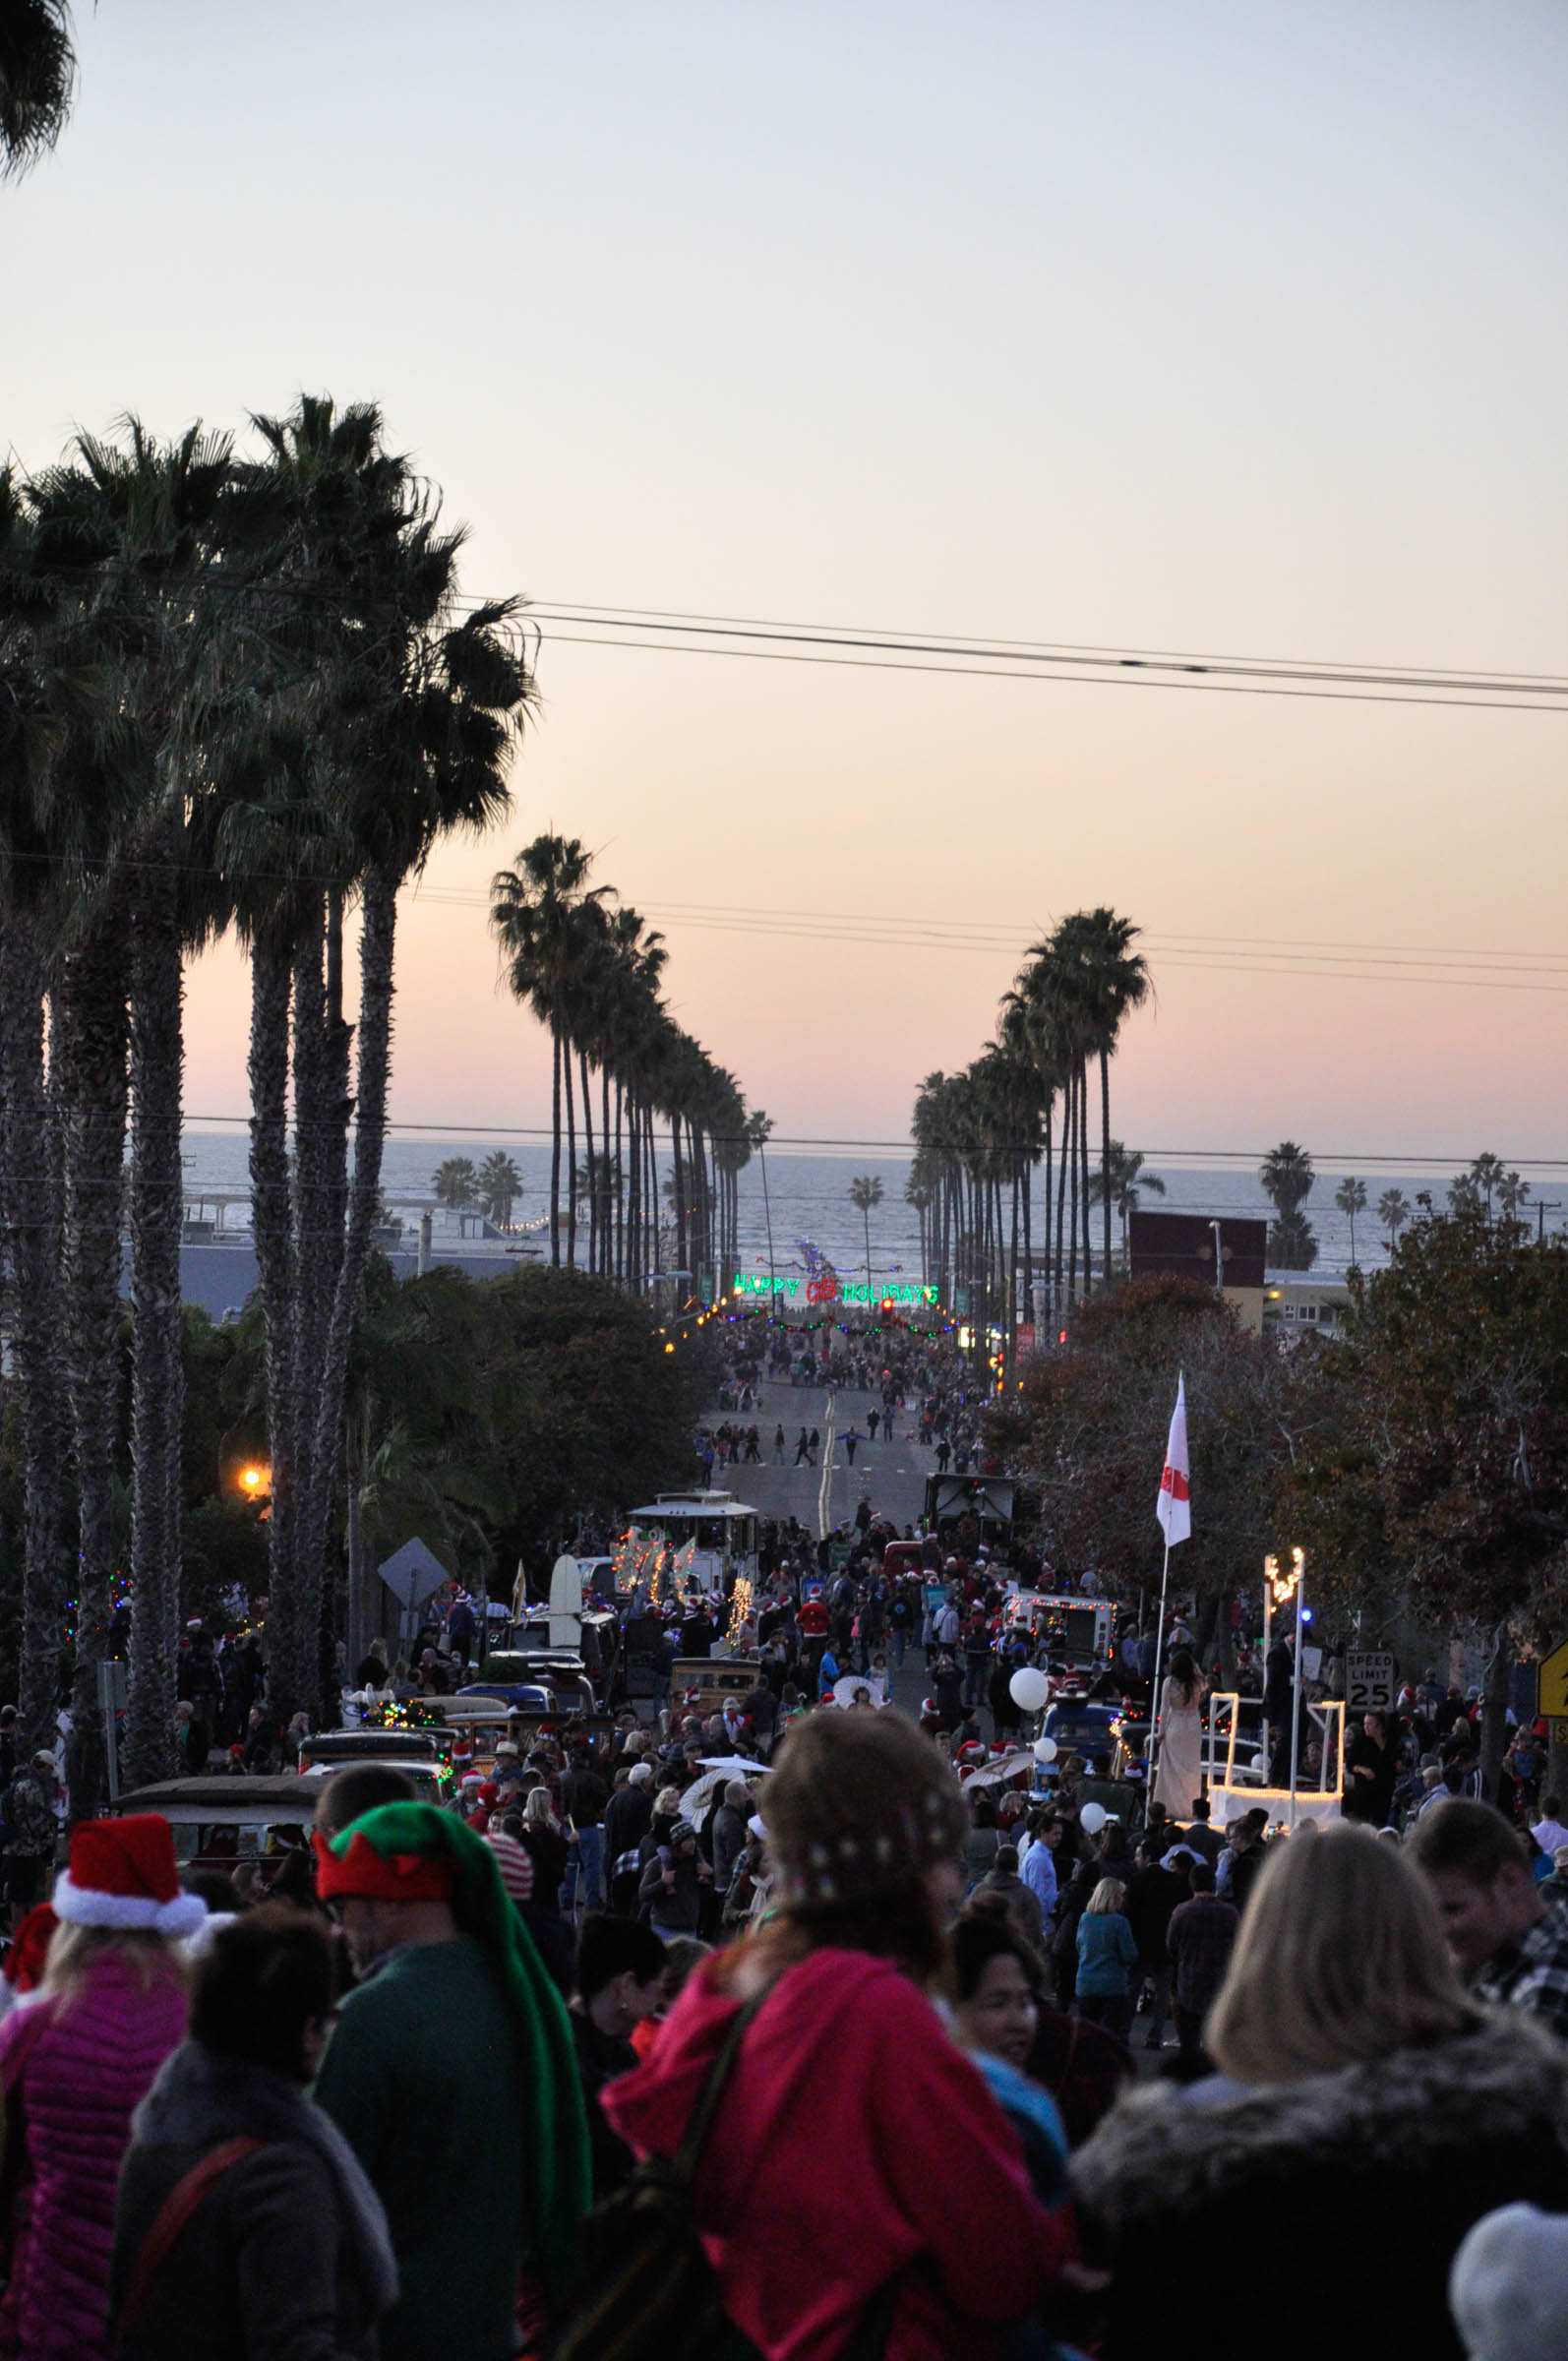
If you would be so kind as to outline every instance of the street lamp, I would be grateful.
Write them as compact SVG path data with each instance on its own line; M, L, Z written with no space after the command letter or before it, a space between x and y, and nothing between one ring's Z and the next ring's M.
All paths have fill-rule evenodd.
M1215 1264L1215 1284L1217 1291L1223 1293L1223 1272L1222 1226L1220 1221L1216 1219L1210 1221L1208 1225L1214 1235Z
M250 1499L254 1500L271 1492L271 1468L265 1464L249 1463L240 1470L238 1481L241 1488Z

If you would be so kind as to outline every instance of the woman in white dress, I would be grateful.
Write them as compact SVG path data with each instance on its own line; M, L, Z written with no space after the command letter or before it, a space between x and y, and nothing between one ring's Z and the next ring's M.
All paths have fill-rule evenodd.
M1174 1819L1188 1820L1201 1788L1201 1744L1204 1684L1191 1652L1183 1646L1174 1652L1161 1693L1158 1766L1154 1793Z

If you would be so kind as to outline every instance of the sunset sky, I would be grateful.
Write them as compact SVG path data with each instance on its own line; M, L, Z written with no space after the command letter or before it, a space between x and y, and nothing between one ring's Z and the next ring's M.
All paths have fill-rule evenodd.
M105 0L78 9L81 101L57 155L0 196L8 290L3 435L28 466L133 408L159 432L286 407L300 388L370 399L471 528L466 586L537 599L1088 645L1568 675L1566 15L1557 0L1202 0L895 4L324 0ZM1116 1071L1116 1129L1137 1146L1253 1149L1289 1133L1323 1151L1568 1157L1567 713L1452 710L770 664L550 643L508 826L443 852L402 920L393 1107L404 1120L528 1125L548 1117L548 1058L534 1026L499 990L483 893L491 872L547 825L598 848L598 871L666 932L675 1011L788 1134L900 1138L919 1076L976 1054L1026 944L1067 910L1108 901L1148 929L1159 1007L1130 1026ZM189 996L188 1109L243 1113L246 976L226 947L204 960ZM754 925L768 911L963 925L994 949L787 938ZM1374 951L1465 957L1465 981L1359 980ZM1265 942L1315 945L1320 972L1254 973ZM1477 961L1523 953L1513 984Z

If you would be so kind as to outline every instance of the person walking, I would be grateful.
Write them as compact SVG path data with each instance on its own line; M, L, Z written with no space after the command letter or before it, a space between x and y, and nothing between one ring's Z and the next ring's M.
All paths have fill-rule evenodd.
M194 1934L207 1916L203 1901L180 1891L170 1828L160 1816L148 1814L83 1822L73 1834L68 1868L54 1883L53 1907L57 1919L38 1995L0 2024L0 2089L4 2093L7 2179L13 2187L7 2281L0 2303L0 2353L24 2361L107 2361L109 2287L116 2181L131 2135L131 2117L185 2031L188 1997L176 1943Z
M399 2297L381 2328L382 2361L508 2361L516 2349L519 2286L535 2319L566 2286L591 2189L587 2128L566 2009L505 1887L494 1850L452 1814L426 1804L393 1803L372 1810L330 1841L316 1836L318 1895L340 1912L360 1984L346 1998L317 2084L317 2097L353 2149L386 2209L399 2270Z
M307 2091L322 2059L334 2010L337 1980L332 1937L319 1915L269 1903L223 1925L206 1946L196 1967L189 2036L170 2056L133 2118L133 2138L120 2178L110 2277L110 2317L119 2361L375 2361L377 2322L395 2300L397 2272L382 2205L350 2148ZM158 2234L192 2196L199 2200L172 2244Z
M803 1424L800 1432L796 1448L794 1466L799 1467L804 1463L810 1465L810 1446L807 1429Z
M13 1932L44 1897L58 1847L60 1827L56 1806L58 1780L54 1755L41 1748L13 1776L6 1793L5 1816L9 1832L5 1847L6 1888Z
M1176 2024L1182 2059L1190 2066L1200 2058L1204 2022L1223 1982L1237 1934L1239 1915L1235 1906L1217 1899L1214 1872L1199 1865L1190 1871L1191 1899L1176 1907L1168 1924L1166 1941L1171 1967Z
M786 1436L781 1422L776 1427L773 1442L773 1465L780 1467L785 1466Z
M928 1997L947 1974L946 1915L958 1893L963 1805L937 1751L901 1716L817 1713L792 1729L769 1781L765 1806L776 1908L762 1930L697 1968L645 2064L604 2091L605 2114L640 2156L674 2156L727 2035L742 2039L695 2171L694 2213L729 2321L765 2361L841 2353L874 2322L880 2351L904 2361L994 2350L995 2329L1030 2316L1073 2260L1071 2220L1035 2200L1017 2142L979 2072L948 2035Z
M1138 1961L1137 1947L1125 1914L1126 1887L1116 1877L1101 1877L1079 1918L1076 1937L1077 1968L1074 1991L1076 2013L1125 2039L1131 2016L1131 1972Z
M1470 2226L1502 2205L1534 2205L1560 2215L1568 2207L1568 2056L1521 2013L1477 2008L1446 1956L1434 1897L1398 1847L1351 1825L1271 1847L1207 2028L1218 2074L1188 2089L1149 2088L1106 2121L1071 2162L1072 2180L1112 2275L1101 2350L1107 2361L1137 2361L1170 2345L1172 2293L1197 2252L1224 2251L1225 2301L1204 2319L1204 2361L1239 2361L1256 2352L1259 2322L1281 2319L1281 2226L1288 2223L1293 2254L1330 2256L1344 2286L1374 2286L1396 2256L1401 2345L1428 2361L1461 2361L1463 2350L1448 2304L1449 2269Z
M1171 2006L1171 1968L1167 1940L1171 1917L1188 1897L1189 1887L1179 1868L1167 1866L1162 1854L1162 1839L1157 1835L1146 1839L1127 1890L1127 1915L1138 1953L1133 2005L1147 1988L1150 2003L1147 2047L1161 2049Z

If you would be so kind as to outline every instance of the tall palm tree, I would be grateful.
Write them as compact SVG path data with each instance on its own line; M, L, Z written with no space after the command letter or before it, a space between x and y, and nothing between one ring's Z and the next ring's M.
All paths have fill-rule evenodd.
M1514 1224L1520 1221L1525 1200L1532 1195L1532 1184L1523 1179L1517 1170L1509 1170L1504 1172L1497 1183L1497 1191L1500 1214L1505 1221Z
M773 1129L772 1119L759 1109L753 1109L748 1116L747 1127L750 1144L758 1156L764 1201L764 1213L767 1241L769 1280L769 1318L773 1316L777 1308L773 1292L776 1268L766 1159L766 1146Z
M1505 1169L1502 1161L1494 1152L1484 1152L1475 1159L1469 1176L1479 1197L1483 1200L1486 1219L1489 1223L1492 1216L1493 1198L1505 1178Z
M76 56L71 34L71 12L66 0L7 0L0 12L0 178L19 176L57 144L70 113L76 87Z
M1389 1252L1392 1256L1400 1230L1410 1217L1410 1206L1402 1191L1394 1186L1382 1192L1377 1209L1379 1221L1389 1232Z
M491 924L506 961L511 988L551 1030L552 1044L551 1260L557 1266L561 1260L560 1213L563 1084L572 1127L572 1047L568 1030L572 974L582 953L582 909L602 902L610 889L586 885L593 859L581 842L546 832L521 849L513 869L498 872L492 880ZM569 1259L574 1260L575 1214L569 1203ZM574 1128L569 1149L573 1166L575 1161Z
M881 1204L883 1197L883 1183L878 1176L858 1176L852 1180L849 1191L851 1203L862 1212L865 1232L867 1287L870 1296L872 1275L872 1266L869 1220L871 1211Z
M1351 1228L1351 1260L1353 1267L1357 1262L1355 1223L1357 1214L1364 1210L1367 1203L1367 1190L1364 1182L1357 1178L1348 1176L1343 1179L1336 1192L1335 1200L1336 1208L1349 1217Z
M489 1155L479 1169L477 1180L479 1198L492 1222L502 1229L510 1227L514 1203L522 1189L522 1177L513 1159L499 1148Z
M480 1176L471 1159L465 1156L453 1156L443 1160L434 1173L431 1183L432 1193L438 1204L454 1209L471 1206L478 1202Z
M1124 1019L1151 999L1153 984L1145 959L1132 948L1142 930L1105 905L1068 919L1058 931L1084 970L1083 994L1091 1029L1091 1047L1099 1062L1101 1089L1101 1197L1103 1216L1103 1268L1109 1285L1112 1253L1112 1214L1114 1199L1111 1160L1110 1063Z

